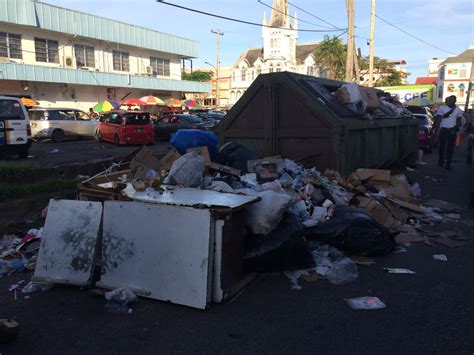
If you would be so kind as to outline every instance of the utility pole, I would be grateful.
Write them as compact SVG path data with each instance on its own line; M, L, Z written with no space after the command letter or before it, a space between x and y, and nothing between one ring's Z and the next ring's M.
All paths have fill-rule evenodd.
M355 82L358 84L360 84L360 69L358 61L359 55L358 57L357 49L355 43L355 39L354 42L354 60L355 78Z
M217 43L216 50L216 110L220 108L220 36L224 35L225 34L218 29L216 30L211 30L212 33L216 34L216 39Z
M348 21L347 50L346 65L346 69L345 82L352 82L354 75L354 33L354 0L346 0L346 4L348 16Z
M372 88L374 84L373 81L374 59L374 40L375 26L376 4L376 0L372 0L371 13L370 37L370 42L369 63L369 73L368 86Z

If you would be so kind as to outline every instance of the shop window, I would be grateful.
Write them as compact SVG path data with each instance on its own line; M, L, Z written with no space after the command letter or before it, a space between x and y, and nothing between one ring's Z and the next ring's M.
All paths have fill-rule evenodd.
M35 53L36 61L41 62L55 63L59 63L58 41L42 39L40 38L35 38Z
M95 60L94 47L90 46L76 44L74 47L75 54L76 60L76 65L78 68L85 67L89 67L94 68L95 66Z
M121 71L128 72L130 71L129 62L129 54L128 52L118 51L113 51L113 69L116 71Z
M0 57L3 57L15 59L22 59L21 35L13 34L4 32L0 32Z

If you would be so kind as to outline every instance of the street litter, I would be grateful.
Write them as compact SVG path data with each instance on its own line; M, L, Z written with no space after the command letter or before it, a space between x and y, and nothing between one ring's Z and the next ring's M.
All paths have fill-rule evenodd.
M299 270L295 271L285 271L284 274L286 276L290 279L292 285L292 289L299 290L303 289L302 288L299 284L298 281L301 276L308 276L309 274L307 270Z
M110 313L125 314L132 314L134 310L127 306L130 304L137 301L138 299L131 289L127 288L118 288L109 292L105 292L104 297L108 301L105 305L105 310Z
M447 262L448 260L447 256L443 254L435 254L434 256L433 254L433 259L436 260L440 261Z
M384 268L384 271L388 273L395 274L414 274L417 273L413 271L408 269L402 268Z
M50 289L55 285L51 284L45 284L35 283L31 281L22 288L22 293L32 293L40 290L42 291L46 291Z
M375 263L370 257L405 251L410 242L431 242L431 237L425 231L426 227L446 222L454 211L421 204L421 187L404 176L381 169L359 169L345 177L335 170L318 171L316 167L307 168L296 162L279 156L261 157L242 145L230 142L218 149L214 135L190 130L174 135L174 148L160 159L145 147L141 147L119 162L78 184L78 201L50 200L43 233L35 238L44 243L35 245L37 257L35 273L27 289L38 290L37 284L62 283L111 289L129 289L136 296L168 301L205 310L211 301L220 302L240 293L257 272L285 272L295 289L301 288L298 282L301 278L312 281L325 279L336 285L348 284L359 277L358 265L368 266ZM128 314L132 311L125 304L106 304L107 311ZM24 252L16 261L16 268L26 268L32 256ZM100 268L100 279L94 278L94 268ZM97 253L101 249L100 264Z
M382 309L386 308L386 305L377 297L360 297L356 298L346 299L345 300L352 309L357 310L367 310Z
M406 253L408 252L407 248L403 247L399 245L400 246L397 246L395 250L392 252L397 254L400 253Z
M50 150L50 154L54 154L59 153L59 149L55 149L51 151Z
M11 342L17 338L19 331L19 323L12 319L0 319L0 343L5 344Z

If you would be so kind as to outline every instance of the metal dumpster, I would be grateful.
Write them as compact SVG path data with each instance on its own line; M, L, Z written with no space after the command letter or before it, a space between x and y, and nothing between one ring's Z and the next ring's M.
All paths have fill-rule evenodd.
M349 110L336 99L333 94L343 83L341 82L286 72L260 75L230 111L221 123L218 131L222 144L231 141L243 144L262 156L280 155L300 162L308 166L315 166L320 170L331 168L347 173L358 168L371 167L382 167L408 159L415 160L418 149L418 138L419 130L417 121L410 115L401 117L386 115L373 116L373 119L368 119Z

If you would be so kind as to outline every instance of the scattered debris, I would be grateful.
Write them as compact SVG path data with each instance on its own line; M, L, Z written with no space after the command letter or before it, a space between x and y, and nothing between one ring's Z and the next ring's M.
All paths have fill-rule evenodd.
M302 288L299 284L299 282L298 281L301 276L309 276L309 274L307 270L297 270L295 271L286 271L285 270L284 275L290 279L292 286L291 288L297 290L301 290Z
M19 331L19 323L12 319L0 319L0 343L4 344L9 343L13 341L17 338Z
M361 256L351 256L350 259L358 265L365 266L369 266L377 263L376 262L374 259L372 259L367 257Z
M382 309L386 308L386 305L377 297L360 297L356 298L346 299L345 300L350 307L355 310L367 310Z
M413 271L408 269L402 268L384 268L384 271L388 273L395 274L414 274L417 273Z
M435 254L434 256L433 254L433 259L436 260L440 261L447 262L448 260L447 256L443 254Z
M59 153L59 149L55 149L51 151L50 150L50 154L54 154Z

